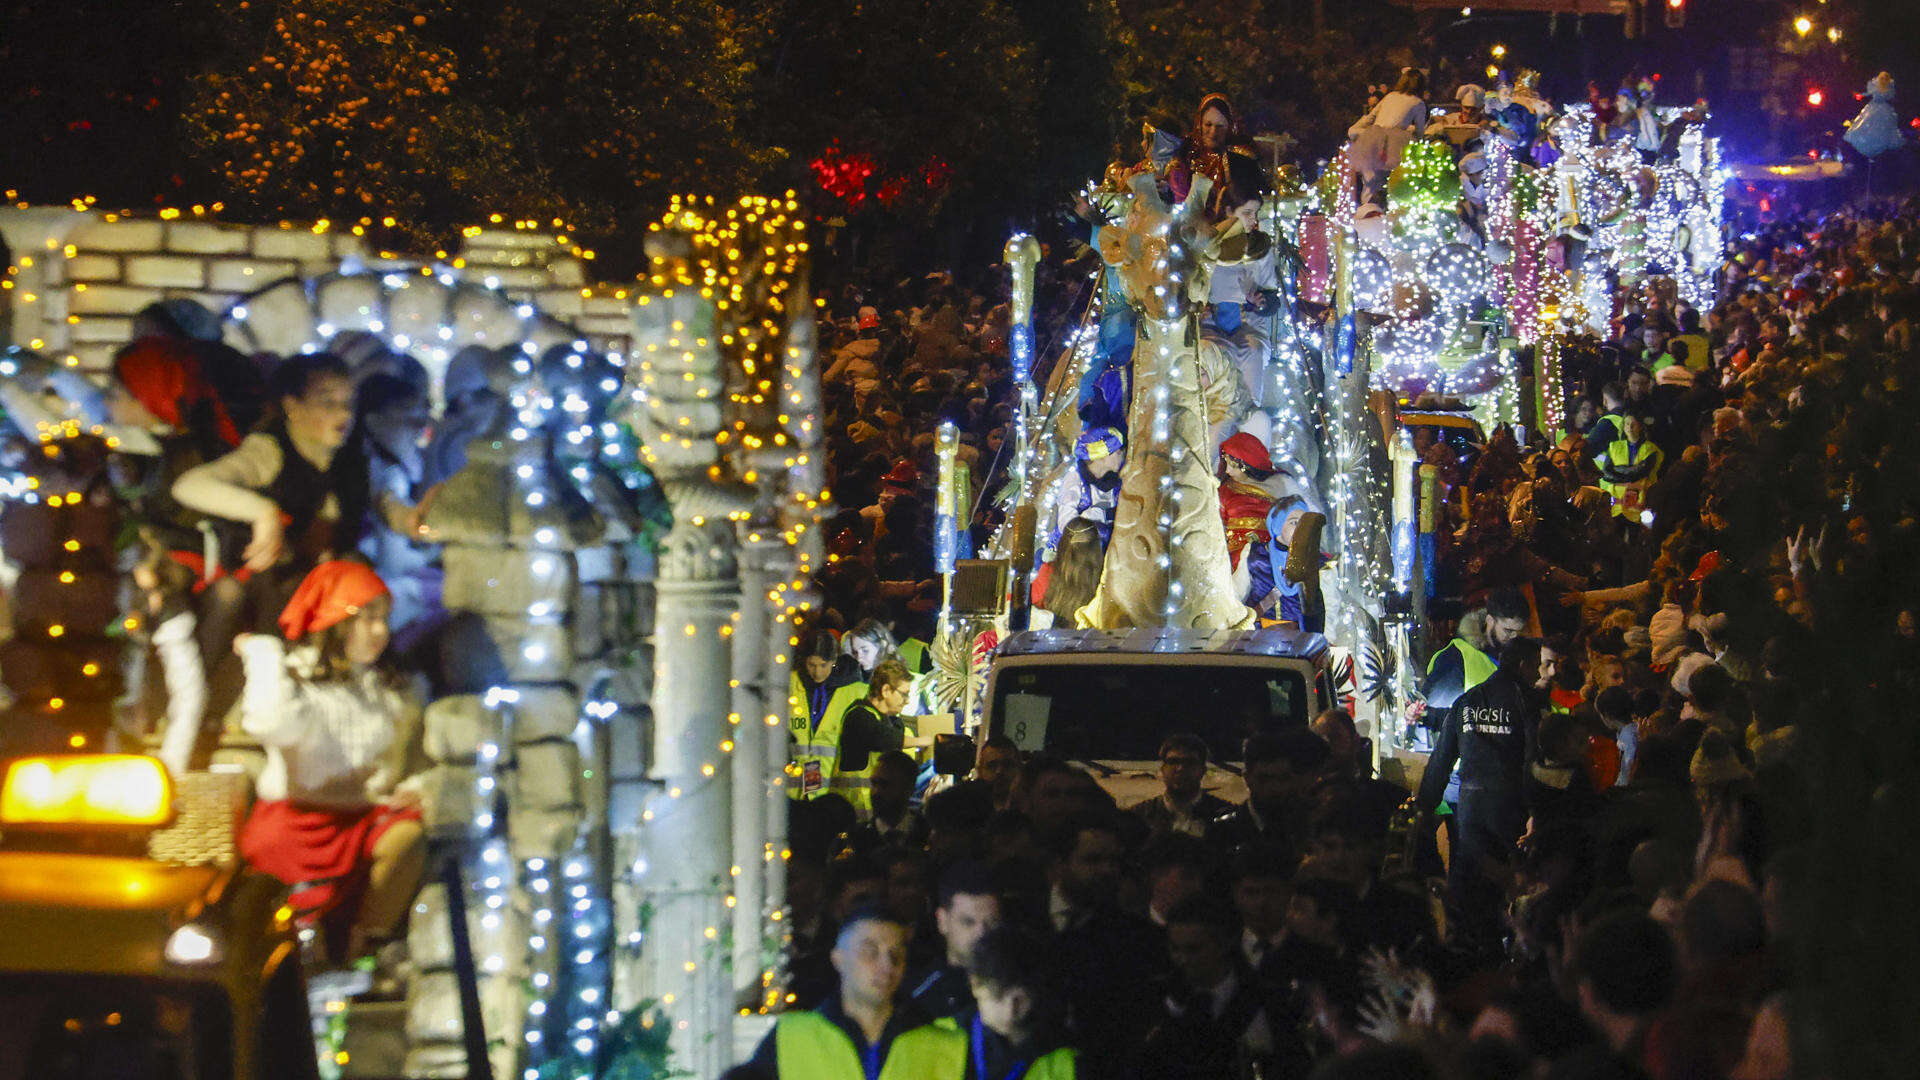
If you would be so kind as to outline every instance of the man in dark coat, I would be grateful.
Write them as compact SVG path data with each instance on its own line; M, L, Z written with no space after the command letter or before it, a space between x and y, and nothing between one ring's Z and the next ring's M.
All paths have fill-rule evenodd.
M1501 871L1510 859L1528 823L1525 772L1534 755L1538 724L1557 659L1538 639L1520 637L1502 648L1497 672L1456 700L1427 764L1415 806L1423 815L1430 814L1441 800L1449 774L1458 761L1461 781L1460 799L1455 811L1458 832L1449 867L1448 889L1449 923L1459 929L1458 942L1476 948L1495 946L1498 939Z

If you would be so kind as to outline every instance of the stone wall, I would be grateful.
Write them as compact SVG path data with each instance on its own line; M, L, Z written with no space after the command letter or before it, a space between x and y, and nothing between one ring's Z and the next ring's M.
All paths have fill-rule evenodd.
M360 330L394 334L417 330L420 356L432 369L453 348L489 341L483 321L442 319L460 313L460 302L403 304L389 311L372 295L357 303L322 307L310 283L344 273L382 282L389 275L422 275L448 295L491 293L506 307L530 306L555 339L575 335L600 352L627 353L632 332L628 290L589 284L589 265L563 235L504 225L469 228L458 252L422 271L419 262L376 251L351 232L318 224L241 225L188 216L133 217L64 208L0 206L0 231L9 253L7 288L0 292L0 322L8 342L55 357L86 371L105 370L115 350L130 338L133 314L157 300L188 297L223 317L239 304L249 317L227 321L227 341L244 352L290 352L323 345L332 334ZM276 291L303 296L307 304L275 302ZM452 325L452 337L438 334L442 325Z

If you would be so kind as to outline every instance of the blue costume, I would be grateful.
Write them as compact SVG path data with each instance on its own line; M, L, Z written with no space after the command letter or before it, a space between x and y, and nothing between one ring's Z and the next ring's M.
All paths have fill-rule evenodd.
M1268 542L1249 545L1246 562L1249 585L1242 602L1259 611L1262 616L1290 622L1304 630L1316 632L1324 631L1324 611L1306 612L1301 584L1290 581L1284 572L1290 549L1278 540L1290 515L1311 510L1311 506L1303 499L1294 498L1277 501L1267 515ZM1269 595L1276 591L1279 595L1278 610L1270 610L1264 606Z
M1096 481L1089 476L1086 465L1124 451L1125 439L1119 430L1109 425L1085 429L1076 441L1074 467L1062 471L1051 492L1052 504L1047 520L1042 523L1046 531L1040 550L1041 561L1052 561L1065 525L1077 517L1087 518L1098 525L1103 546L1110 540L1119 486L1118 472L1107 481Z
M1843 137L1853 148L1868 158L1873 158L1897 147L1904 141L1897 113L1892 103L1895 82L1884 73L1867 84L1867 100L1861 111L1851 123Z

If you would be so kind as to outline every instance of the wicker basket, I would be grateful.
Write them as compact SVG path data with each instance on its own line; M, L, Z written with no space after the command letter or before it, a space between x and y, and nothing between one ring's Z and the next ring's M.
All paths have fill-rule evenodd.
M251 801L252 782L243 771L224 769L213 772L189 772L174 778L175 821L171 825L151 835L148 847L150 858L179 865L229 865L239 861L238 836Z

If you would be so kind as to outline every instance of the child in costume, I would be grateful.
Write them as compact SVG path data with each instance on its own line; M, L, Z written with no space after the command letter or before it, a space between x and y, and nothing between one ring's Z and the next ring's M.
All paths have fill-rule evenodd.
M233 645L247 671L241 724L265 746L267 761L257 785L259 799L241 834L241 854L256 868L296 888L290 901L297 911L320 920L336 959L369 954L395 935L419 884L426 856L417 777L404 779L419 715L413 701L378 664L388 642L391 599L385 583L363 563L335 560L320 563L303 579L278 620L285 637L243 633Z

